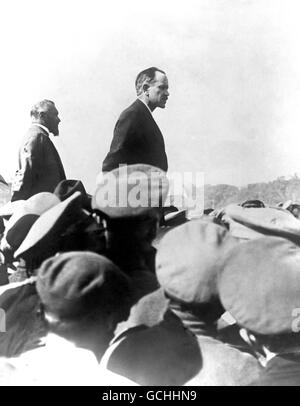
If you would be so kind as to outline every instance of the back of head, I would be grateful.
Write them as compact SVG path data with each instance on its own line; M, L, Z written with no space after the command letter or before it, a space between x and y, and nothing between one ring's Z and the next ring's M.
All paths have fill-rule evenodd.
M218 225L200 220L194 220L176 228L165 235L160 243L156 259L156 270L158 279L165 292L171 297L180 303L188 305L201 305L213 302L218 296L216 285L217 275L223 263L223 258L225 251L237 243L228 233L226 229Z
M127 316L128 310L128 303L130 300L131 288L129 280L125 274L115 265L108 259L95 253L86 251L82 252L79 251L60 254L46 260L39 269L37 279L37 290L46 313L50 314L55 320L75 322L89 317L104 321L109 317L113 315L116 322Z
M47 113L50 108L55 106L54 102L46 99L45 99L38 102L31 108L30 115L34 120L39 120L41 116L42 115L46 113Z
M239 325L257 334L266 335L291 334L297 325L300 303L300 251L299 246L284 238L269 236L239 244L230 251L226 257L224 266L218 277L218 287L221 301L225 309L229 311Z
M160 72L164 74L165 74L165 72L158 68L154 67L150 67L140 72L137 76L135 83L136 92L138 96L142 93L143 85L145 84L149 84L154 80L156 73L156 72Z

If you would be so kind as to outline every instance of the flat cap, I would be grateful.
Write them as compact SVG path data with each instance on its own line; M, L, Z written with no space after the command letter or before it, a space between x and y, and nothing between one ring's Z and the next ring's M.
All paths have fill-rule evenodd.
M193 220L185 224L177 227L164 236L159 245L156 260L156 271L158 280L165 291L172 297L186 304L207 303L218 296L216 285L217 275L223 264L223 256L228 249L238 243L234 238L230 236L226 229L216 224L200 220Z
M238 324L254 332L261 334L276 334L292 332L295 311L300 309L300 248L292 242L281 237L269 236L242 243L231 249L226 258L224 266L219 275L218 280L219 296L224 307L231 314Z
M114 311L120 311L120 307L124 304L124 298L128 297L130 290L130 282L127 276L113 263L105 257L88 251L76 251L59 254L46 260L45 260L38 271L36 285L39 296L47 311L61 319L72 319L83 316L93 311L98 311L110 313Z

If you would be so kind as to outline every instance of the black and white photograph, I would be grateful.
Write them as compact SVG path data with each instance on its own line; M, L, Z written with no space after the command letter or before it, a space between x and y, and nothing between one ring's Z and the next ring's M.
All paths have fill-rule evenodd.
M136 0L1 0L0 7L1 63L0 74L1 147L0 152L0 387L93 387L101 401L176 400L199 400L202 387L241 387L300 386L300 2L295 0L153 0L147 3Z

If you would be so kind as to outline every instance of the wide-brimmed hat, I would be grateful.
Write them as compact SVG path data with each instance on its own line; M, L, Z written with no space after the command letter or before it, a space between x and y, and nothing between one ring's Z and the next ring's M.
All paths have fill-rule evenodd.
M92 199L92 208L100 211L110 218L114 218L131 217L143 215L151 210L163 207L165 201L168 193L169 183L165 172L160 169L153 166L142 164L124 165L112 171L104 173L98 179L98 185L95 193Z
M111 314L124 305L124 300L129 297L131 290L131 286L130 279L113 263L108 259L95 253L77 251L58 254L45 260L38 271L36 285L38 294L47 311L53 314L60 319L74 319L92 312L98 313L102 311L104 315Z
M21 208L24 204L25 200L18 200L14 201L10 201L5 204L1 207L0 208L0 216L3 217L8 218L13 215L13 214L17 209Z
M218 277L218 286L220 298L223 305L240 325L256 333L268 335L292 332L300 310L300 248L292 242L281 237L269 236L240 244L230 250L227 254L224 265Z
M9 245L15 251L20 245L26 236L34 222L38 219L40 215L59 203L60 201L54 194L46 192L42 192L32 196L28 199L21 202L5 225L4 237Z
M159 245L156 260L156 273L159 282L168 295L184 303L193 304L206 303L217 297L216 280L218 271L222 266L224 253L234 245L238 244L236 240L232 238L224 227L208 222L200 220L194 220L177 227L164 236Z
M47 250L47 245L53 244L59 246L60 234L71 224L77 219L82 207L81 200L82 196L80 192L76 192L70 196L70 197L54 206L41 215L35 222L31 228L23 242L15 253L15 258L31 255L31 253L36 252Z

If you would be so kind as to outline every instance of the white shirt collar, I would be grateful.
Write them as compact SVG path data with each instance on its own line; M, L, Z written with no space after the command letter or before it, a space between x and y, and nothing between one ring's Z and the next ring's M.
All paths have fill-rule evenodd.
M47 132L48 135L50 135L50 132L48 128L43 125L40 125L42 124L36 122L32 122L32 124L37 126L43 129Z
M151 114L152 116L152 112L149 107L146 103L146 102L139 98L137 99L140 100L147 108Z

